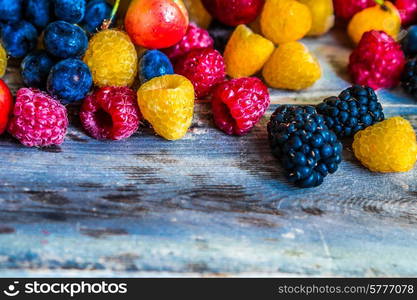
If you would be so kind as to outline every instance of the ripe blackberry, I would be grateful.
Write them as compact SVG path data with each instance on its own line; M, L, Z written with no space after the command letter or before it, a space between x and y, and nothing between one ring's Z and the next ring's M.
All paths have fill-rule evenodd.
M406 92L412 96L416 99L417 99L417 60L413 58L413 60L408 61L405 67L404 71L402 75L401 82L402 86Z
M317 113L314 107L310 106L300 106L282 105L276 109L272 115L267 127L272 153L281 160L281 164L286 171L286 175L289 181L300 187L306 188L319 186L327 175L336 171L342 159L342 145L338 140L335 134L327 128L323 117Z
M380 121L384 120L384 116L383 109L373 89L369 87L356 85L341 92L338 97L333 96L326 99L317 106L317 111L324 116L327 127L335 132L340 137L347 137L352 136L357 132Z

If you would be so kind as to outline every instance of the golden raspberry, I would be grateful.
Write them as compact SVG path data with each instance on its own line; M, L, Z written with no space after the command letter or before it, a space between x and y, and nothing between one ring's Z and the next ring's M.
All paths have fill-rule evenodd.
M398 10L391 2L387 1L382 5L376 5L365 9L355 14L351 20L348 26L348 33L353 42L357 44L360 40L362 36L365 32L373 30L384 31L394 39L397 39L398 34L400 30L401 23L401 19Z
M105 86L129 86L133 83L137 73L138 57L135 47L126 33L118 30L103 30L93 36L89 43L89 46L84 57L84 62L87 64L91 71L95 85L100 87Z
M138 91L138 103L141 111L144 117L153 127L156 133L168 140L176 140L184 137L192 122L194 106L194 89L192 83L186 78L180 75L165 75L152 79L141 86Z
M310 10L306 5L294 0L267 0L262 11L260 21L263 34L270 40L277 44L289 42L298 40L304 37L310 30L312 23L312 18Z
M239 25L233 33L226 46L224 54L224 58L226 65L226 71L228 75L234 78L248 77L258 72L266 62L274 50L274 46L272 42L259 35L252 32L249 28L244 25Z
M263 76L265 80L271 87L284 89L297 90L304 89L314 84L321 76L321 69L319 64L315 57L311 54L305 45L299 42L290 42L281 45L275 50L263 68Z
M7 54L5 50L1 44L0 45L0 78L3 77L6 71L7 65Z
M307 35L310 36L319 36L324 34L329 31L334 24L334 19L333 0L297 0L300 2L308 6L312 15L312 25L310 30Z
M353 149L356 158L365 166L372 171L377 172L405 172L411 170L416 162L417 152L417 148L416 135L409 121L399 117L394 117L366 128L365 130L360 131L354 136Z
M211 16L204 7L201 1L202 0L185 0L183 1L188 11L189 17L190 22L194 22L195 23L200 27L207 29L210 24L212 20Z

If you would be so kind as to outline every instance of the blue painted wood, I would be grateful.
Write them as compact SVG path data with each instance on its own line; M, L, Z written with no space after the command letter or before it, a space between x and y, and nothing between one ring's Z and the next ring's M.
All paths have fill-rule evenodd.
M356 161L347 140L340 169L334 176L329 176L321 187L314 189L298 189L288 184L279 165L270 153L265 127L270 114L281 103L316 103L325 97L336 94L350 84L344 71L349 51L343 43L334 43L338 33L315 40L305 40L321 61L324 72L324 78L312 88L302 92L271 91L273 103L267 114L248 136L242 137L228 137L214 128L208 103L197 103L193 125L185 139L175 142L166 141L154 135L151 129L143 128L130 139L119 142L102 142L91 139L83 133L76 115L78 107L70 106L72 118L67 140L62 146L44 149L27 149L6 135L0 138L0 231L0 276L229 276L236 275L287 276L291 275L336 276L417 276L417 264L413 256L417 245L416 233L417 170L402 174L378 174L369 172ZM397 89L379 92L387 116L404 115L417 126L417 107L414 101ZM21 85L16 68L12 65L5 80L15 88Z

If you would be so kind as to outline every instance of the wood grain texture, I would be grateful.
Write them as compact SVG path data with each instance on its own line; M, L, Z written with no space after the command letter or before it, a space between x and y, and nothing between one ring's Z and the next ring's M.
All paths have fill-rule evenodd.
M349 141L345 141L344 160L337 174L327 177L322 187L314 189L298 189L288 184L279 165L270 153L265 126L272 111L281 103L316 103L324 97L336 94L349 85L345 70L349 50L336 33L317 40L305 40L322 64L325 77L312 88L302 92L271 91L273 102L267 114L248 136L242 137L228 137L213 127L209 103L198 103L193 125L185 139L175 142L168 142L154 135L150 128L143 128L130 139L119 142L102 142L91 139L81 130L77 115L78 106L71 106L71 124L66 141L62 146L43 149L27 149L7 135L0 138L0 270L0 276L197 276L236 275L287 276L291 275L334 276L417 276L417 263L414 258L417 241L417 171L384 175L369 172L353 158ZM417 127L417 105L399 90L379 91L387 116L403 115ZM12 65L5 80L15 88L21 86L16 67Z

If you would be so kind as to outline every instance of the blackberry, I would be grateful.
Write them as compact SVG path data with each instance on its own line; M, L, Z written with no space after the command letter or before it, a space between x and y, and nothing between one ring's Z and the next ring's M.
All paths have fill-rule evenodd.
M413 60L408 61L404 69L401 80L401 84L405 91L412 96L417 99L417 60L413 59Z
M272 115L267 127L269 139L273 155L280 159L282 165L286 172L286 177L297 186L305 188L319 186L327 175L336 171L342 159L342 144L338 141L337 136L333 132L329 130L325 124L324 117L318 114L313 106L300 106L282 105L276 109Z
M355 85L341 92L338 97L333 96L326 99L317 106L317 111L324 116L325 122L328 128L334 131L339 138L352 136L357 132L364 129L369 126L381 121L384 120L384 115L382 106L378 100L377 96L372 88L364 86Z

